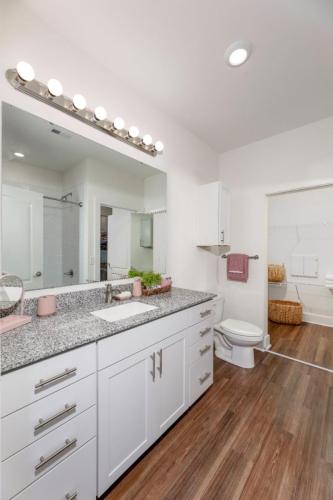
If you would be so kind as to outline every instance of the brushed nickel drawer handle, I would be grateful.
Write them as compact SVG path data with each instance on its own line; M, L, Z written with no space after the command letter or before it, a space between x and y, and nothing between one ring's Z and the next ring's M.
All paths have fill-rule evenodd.
M160 359L160 363L158 367L157 368L159 372L160 378L162 377L163 361L163 352L161 348L157 353Z
M210 345L206 345L204 348L200 349L200 355L202 356L211 349L212 346Z
M200 332L200 336L202 337L209 333L211 331L211 327L207 327L207 328L201 331Z
M201 384L202 384L210 377L211 373L212 372L206 372L203 376L199 378L200 385Z
M78 404L75 403L71 404L65 404L65 405L64 409L58 412L52 416L46 419L41 418L39 419L39 423L35 425L34 430L37 431L41 430L43 428L48 425L53 423L54 421L64 417L68 414L74 410L76 410L77 405Z
M78 492L76 491L73 493L67 493L65 497L66 500L75 500L78 496Z
M155 383L156 369L156 356L155 352L149 357L151 358L153 363L152 370L151 369L150 373L152 376L153 383L154 381Z
M77 442L77 438L75 438L71 440L70 439L66 439L65 444L59 449L51 454L47 457L46 458L42 456L40 457L40 461L35 467L35 471L38 472L59 456L67 451L72 447L76 446Z
M75 367L73 368L69 368L65 369L62 373L56 375L44 380L45 379L40 379L40 380L35 386L35 390L42 389L47 385L48 385L54 382L61 381L61 380L70 376L76 374L77 368Z
M203 318L211 314L211 309L206 310L201 312L200 313L201 318Z

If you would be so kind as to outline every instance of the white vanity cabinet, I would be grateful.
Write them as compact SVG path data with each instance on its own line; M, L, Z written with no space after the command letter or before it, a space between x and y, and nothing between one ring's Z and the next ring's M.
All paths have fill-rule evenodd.
M212 182L212 183L201 185L197 188L196 211L196 246L211 247L230 245L230 191L219 182Z

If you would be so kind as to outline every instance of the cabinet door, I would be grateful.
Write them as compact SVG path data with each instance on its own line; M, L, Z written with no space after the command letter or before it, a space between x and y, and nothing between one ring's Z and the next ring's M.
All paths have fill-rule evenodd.
M230 245L230 194L229 190L221 186L220 191L219 215L219 232L220 244L225 245Z
M185 334L182 332L163 341L156 347L156 379L153 388L153 414L154 426L153 424L154 439L161 435L168 427L174 423L187 408L186 393L186 383L185 379L186 373L186 361Z
M155 349L147 349L134 355L99 372L98 379L98 490L99 497L152 443L151 434L151 405L152 389L154 384L152 375L153 365L152 355Z

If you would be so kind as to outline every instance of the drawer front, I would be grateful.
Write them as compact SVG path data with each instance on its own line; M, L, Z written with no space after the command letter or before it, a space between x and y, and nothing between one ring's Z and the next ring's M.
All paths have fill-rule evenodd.
M96 407L94 406L43 437L21 451L6 460L2 462L2 500L8 500L48 472L59 463L72 454L88 441L96 436Z
M96 374L92 374L76 383L71 385L44 398L5 417L1 420L2 440L1 446L2 452L2 461L55 429L92 406L96 404Z
M213 351L211 350L206 356L198 360L193 364L189 367L190 375L190 385L189 383L190 398L189 396L190 405L194 403L208 388L213 382Z
M13 500L95 500L96 496L96 440L92 439L75 453L66 459L60 464L40 479L17 495Z
M202 359L211 358L211 354L213 351L213 334L211 328L208 333L200 340L191 346L190 351L190 359L189 361L191 365L196 362Z
M213 323L211 318L209 318L199 323L198 323L187 330L186 336L188 345L191 346L196 343L202 340L205 340L209 338L213 335Z
M197 306L193 307L190 312L191 324L193 325L195 324L203 321L209 319L214 322L215 312L215 304L213 300L210 300L206 302Z
M2 377L2 416L5 416L17 410L75 382L95 372L96 370L96 344L94 343L83 347L67 352L7 374Z

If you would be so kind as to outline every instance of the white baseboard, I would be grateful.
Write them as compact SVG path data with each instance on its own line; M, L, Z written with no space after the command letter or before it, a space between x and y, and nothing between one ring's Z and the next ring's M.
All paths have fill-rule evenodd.
M303 321L309 323L315 324L323 326L333 327L333 316L329 316L308 312L303 312Z

